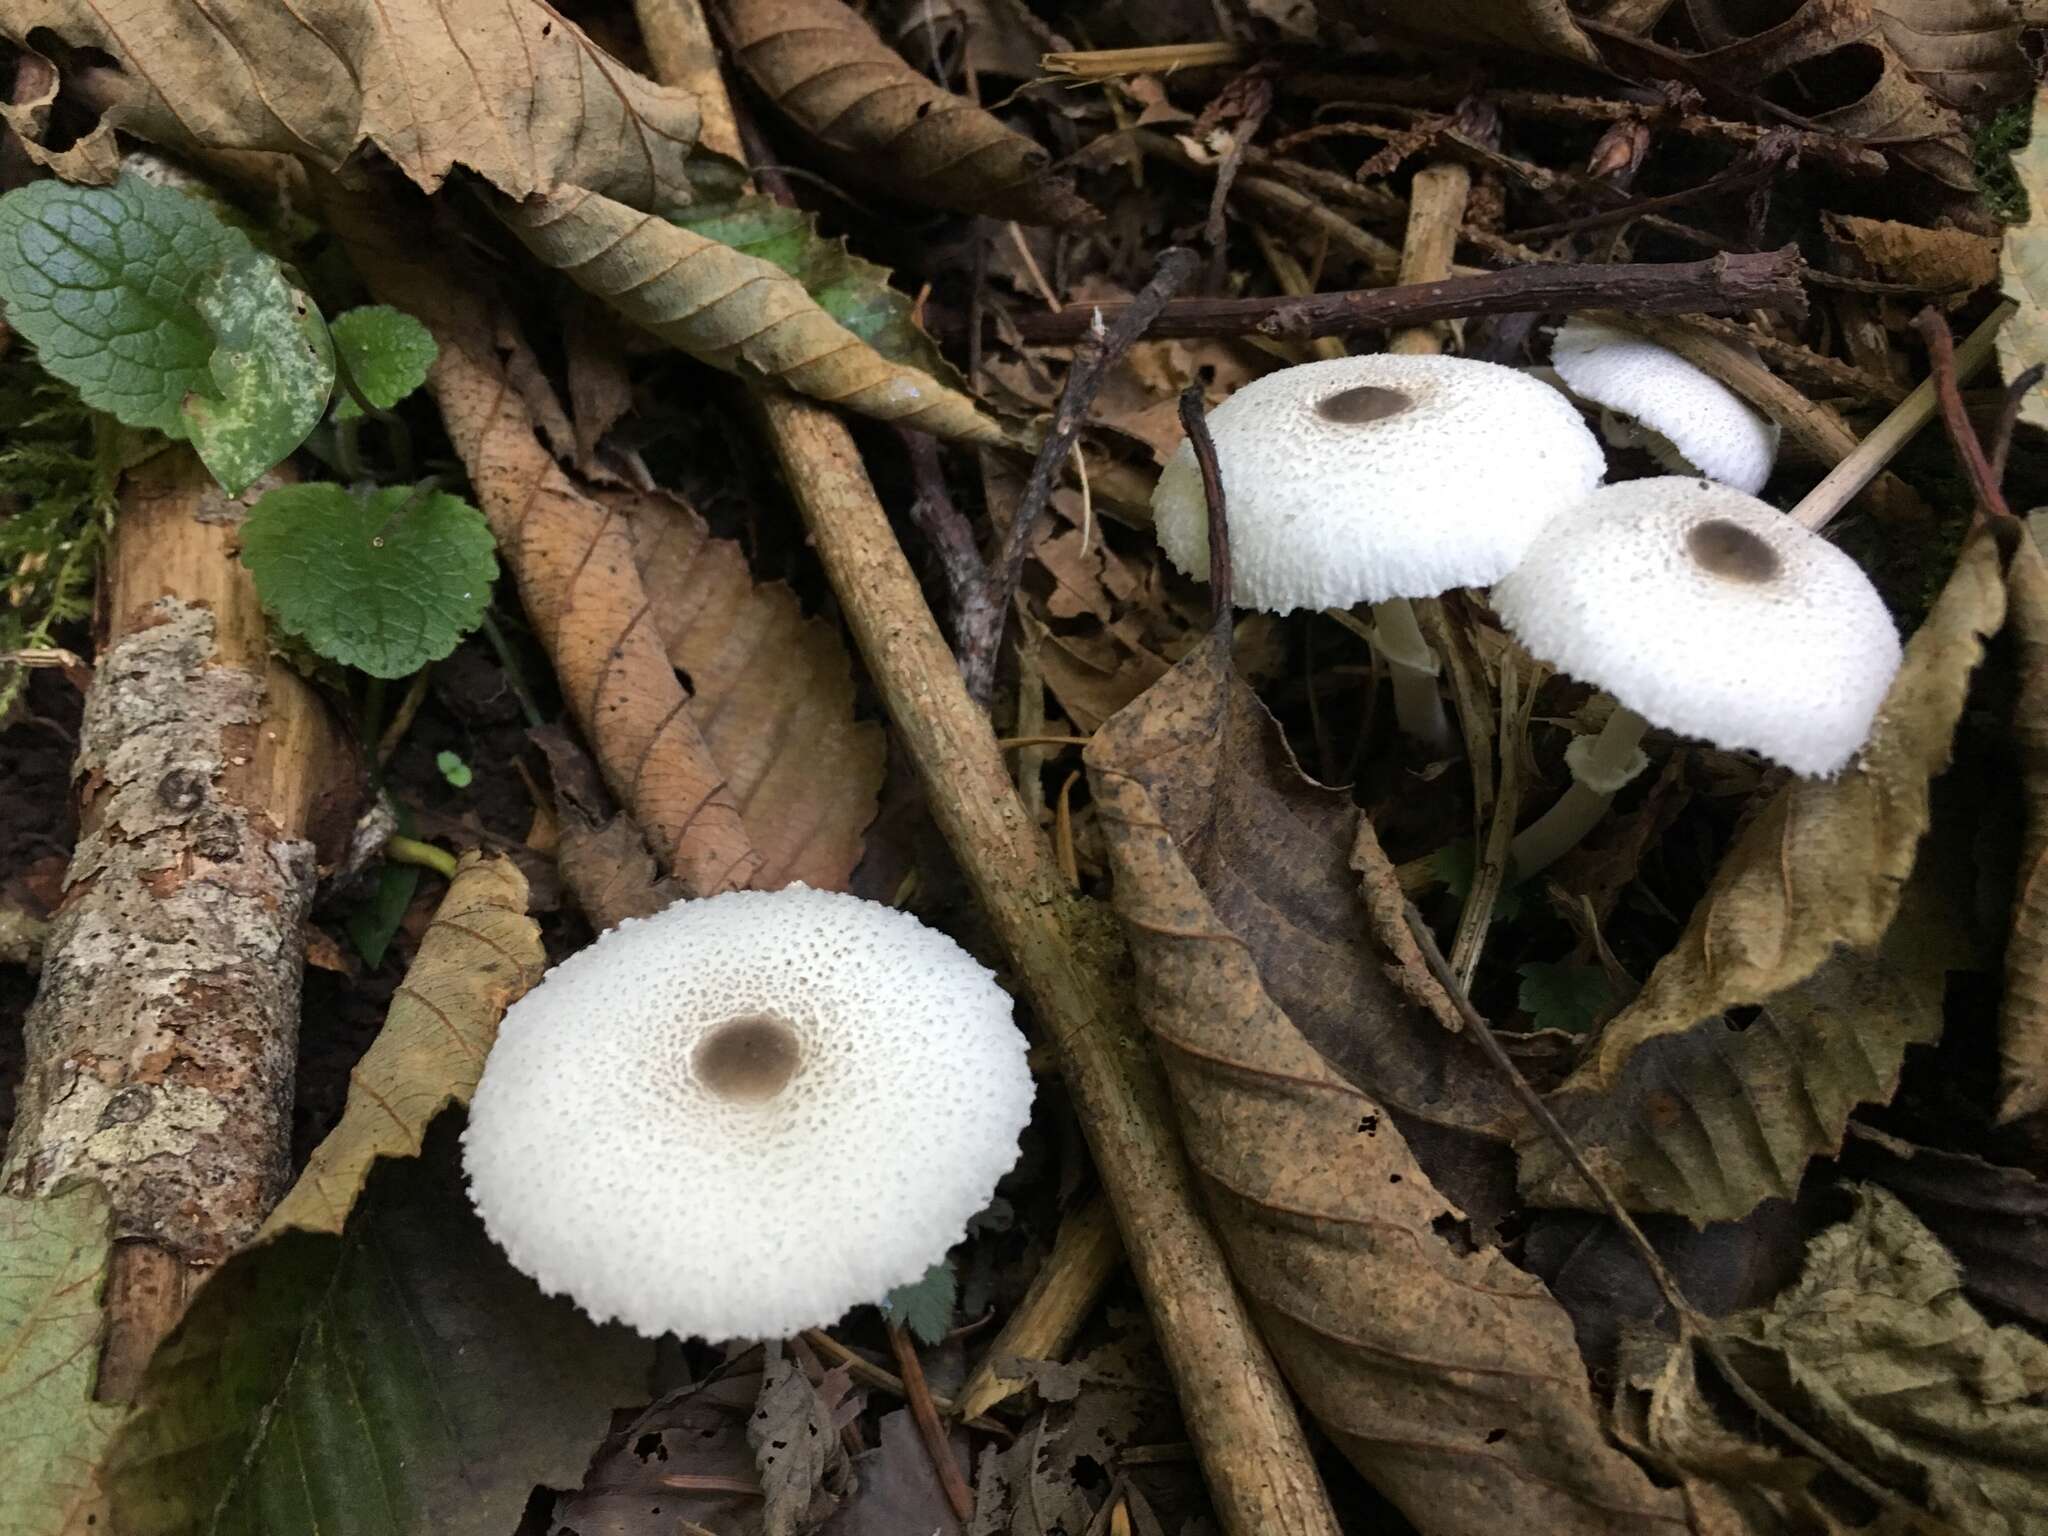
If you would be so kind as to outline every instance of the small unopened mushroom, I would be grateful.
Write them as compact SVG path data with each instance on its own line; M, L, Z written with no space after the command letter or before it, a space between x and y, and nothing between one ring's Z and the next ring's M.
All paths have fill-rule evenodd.
M1422 638L1409 600L1493 582L1512 568L1543 523L1591 491L1605 470L1601 447L1566 400L1553 389L1499 365L1446 357L1377 355L1329 360L1278 370L1239 390L1208 415L1225 492L1236 603L1275 612L1373 605L1377 645L1390 666L1399 721L1408 733L1434 743L1445 735L1436 658ZM1157 537L1174 565L1198 579L1208 578L1207 502L1191 447L1184 442L1162 472L1153 500Z
M507 1012L473 1099L463 1146L471 1196L488 1230L518 1268L602 1321L616 1318L649 1335L764 1338L823 1324L922 1275L957 1241L1015 1159L1034 1091L1009 1000L987 970L943 934L876 902L798 887L688 901L612 930L562 964Z
M1566 754L1574 782L1557 804L1516 837L1510 854L1517 875L1531 875L1577 844L1647 761L1638 746L1648 723L1730 748L1753 750L1806 776L1826 776L1843 768L1863 745L1901 660L1899 638L1886 606L1855 561L1784 513L1733 488L1690 477L1664 477L1607 485L1546 527L1516 570L1493 587L1493 604L1508 629L1532 655L1610 693L1616 706L1599 735L1574 741Z
M1571 392L1629 420L1617 430L1602 416L1611 440L1646 448L1663 467L1676 473L1697 473L1749 493L1759 492L1773 471L1780 429L1718 380L1669 348L1606 326L1575 318L1560 328L1553 343L1552 366Z

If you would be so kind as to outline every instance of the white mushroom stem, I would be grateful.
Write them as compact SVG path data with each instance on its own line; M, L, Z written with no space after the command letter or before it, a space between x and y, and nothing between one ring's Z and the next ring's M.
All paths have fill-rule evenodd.
M1533 876L1576 846L1606 813L1615 794L1646 768L1648 759L1639 746L1649 722L1617 703L1598 736L1577 738L1567 750L1566 759L1574 781L1557 802L1513 839L1509 859L1515 879Z
M1437 681L1441 664L1421 633L1410 600L1399 596L1373 604L1374 644L1388 664L1394 694L1396 718L1402 731L1434 750L1446 750L1452 738Z

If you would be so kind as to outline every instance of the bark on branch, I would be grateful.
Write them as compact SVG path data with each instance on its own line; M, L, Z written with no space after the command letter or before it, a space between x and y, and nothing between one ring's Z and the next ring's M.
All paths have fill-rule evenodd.
M262 610L232 545L242 509L223 495L190 451L177 447L129 473L107 573L107 633L86 707L74 772L81 800L81 832L49 934L39 992L26 1021L27 1066L0 1182L10 1194L40 1195L74 1174L94 1178L110 1193L118 1242L106 1295L108 1330L98 1395L124 1399L197 1276L251 1238L286 1185L305 917L316 885L315 838L323 828L345 835L353 795L325 796L354 759L317 698L297 674L270 658Z
M1612 264L1585 263L1530 266L1438 281L1292 297L1192 298L1171 300L1147 330L1152 339L1259 335L1295 339L1335 336L1490 314L1608 308L1641 313L1723 313L1761 308L1803 315L1807 304L1801 280L1805 264L1790 246L1774 252L1722 254L1695 262ZM1032 343L1074 342L1087 332L1097 313L1110 323L1130 301L1108 301L1013 317L1022 340Z

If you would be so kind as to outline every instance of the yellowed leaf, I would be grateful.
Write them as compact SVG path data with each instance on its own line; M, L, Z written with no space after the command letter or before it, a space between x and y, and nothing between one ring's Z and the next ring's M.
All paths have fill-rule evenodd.
M1093 220L1097 213L1064 178L1050 174L1050 153L972 102L938 87L888 46L859 14L837 0L718 0L717 8L735 63L776 106L823 151L835 172L913 202L1039 225Z
M993 446L1009 441L1004 429L965 395L917 369L889 361L830 316L793 277L769 263L593 192L572 190L524 202L498 201L497 214L539 260L563 272L630 320L712 366L772 382L861 413L947 438Z
M99 131L110 145L114 125L170 150L265 150L291 154L331 172L373 146L426 191L436 190L457 166L466 167L510 197L524 197L568 185L593 188L642 207L690 199L683 165L698 139L695 95L656 84L624 67L546 0L300 0L290 3L100 5L93 0L13 0L0 14L0 34L18 44L53 36L71 48L102 50L120 67L93 75L94 95L112 95ZM94 169L110 180L112 161Z
M340 1234L376 1159L419 1155L429 1123L450 1103L468 1103L505 1009L539 979L546 961L537 926L526 914L527 885L514 863L504 857L466 853L390 1006L384 1027L352 1073L344 1113L258 1235L259 1242L291 1229Z
M2006 230L2003 249L2004 292L2018 307L1999 332L1998 347L2002 375L2010 382L2035 363L2048 361L2048 85L2043 86L2034 99L2031 140L2012 157L2013 167L2029 198L2029 219ZM2037 427L2048 428L2048 375L2027 392L2021 419Z
M2008 568L2009 618L2020 681L2011 724L2019 762L2025 818L2006 959L2006 984L2001 1013L2002 1095L1999 1118L2010 1120L2048 1110L2048 563L2032 535L2020 539Z
M1952 737L1985 642L2005 622L2006 596L1999 539L1979 530L1966 544L1939 599L1906 648L1904 662L1860 759L1834 780L1791 780L1754 819L1728 853L1675 948L1660 961L1638 997L1606 1027L1593 1054L1565 1088L1596 1094L1613 1088L1630 1056L1649 1040L1683 1031L1732 1007L1761 1003L1813 975L1839 944L1868 950L1890 925L1928 819L1928 784L1949 762Z
M762 864L751 883L772 890L796 880L820 889L842 889L861 855L864 831L877 813L887 745L879 722L856 720L852 664L838 627L804 615L794 593L783 582L755 584L739 545L713 536L693 509L672 496L607 493L605 499L628 515L643 585L670 659L692 688L690 710L735 799Z

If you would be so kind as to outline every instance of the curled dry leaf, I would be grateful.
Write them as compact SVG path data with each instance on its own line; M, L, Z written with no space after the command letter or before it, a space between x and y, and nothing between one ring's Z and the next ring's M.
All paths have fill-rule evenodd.
M2008 1121L2048 1110L2048 563L2031 534L2018 540L2007 571L2010 627L2019 680L2010 728L2019 764L2024 820L2005 966L2006 984L2001 1010L2002 1095L1999 1118Z
M1003 428L965 395L915 368L889 361L827 313L797 279L776 266L600 194L572 189L524 202L497 201L493 210L537 259L561 271L636 324L701 361L871 416L956 440L994 446L1008 441Z
M1802 1278L1767 1307L1729 1319L1721 1329L1733 1359L1753 1386L1859 1469L1959 1531L2030 1533L2048 1529L2039 1474L2048 1459L2048 1345L2016 1325L1993 1327L1964 1297L1956 1262L1898 1199L1872 1186L1850 1186L1856 1205L1850 1219L1822 1232L1809 1244Z
M804 615L793 591L784 583L755 584L739 545L713 536L695 511L674 496L616 492L603 499L629 519L640 574L670 659L692 687L690 712L724 775L762 862L751 883L770 890L797 880L819 889L843 889L862 853L864 832L877 814L887 743L879 722L856 720L853 668L839 627Z
M171 151L264 150L293 155L333 172L371 145L426 191L437 189L456 166L466 167L509 196L522 197L567 185L593 187L643 207L689 196L683 166L698 137L698 110L693 93L655 84L621 65L553 7L538 0L309 0L287 5L109 7L86 0L19 0L0 17L0 35L19 45L55 36L71 49L103 51L120 68L91 70L91 94L106 110L86 142L65 151L67 172L110 181L118 163L115 127ZM89 163L79 152L97 146Z
M633 813L662 863L692 896L747 886L760 864L739 811L688 710L688 698L665 652L636 565L628 521L573 482L536 438L533 414L514 387L491 318L489 283L447 250L426 250L402 220L424 216L395 199L349 193L330 183L322 188L323 212L378 298L412 314L433 331L440 352L428 379L447 427L571 708L618 799Z
M2029 218L2005 230L2002 259L2004 293L2018 307L1999 332L1998 347L2002 375L2009 381L2048 356L2048 85L2044 85L2034 100L2031 140L2012 157L2013 169L2029 199ZM2037 427L2048 428L2048 374L2027 391L2021 419Z
M926 205L1036 224L1063 224L1091 220L1097 214L1067 180L1049 174L1048 151L974 104L935 85L888 46L859 14L837 0L717 0L715 7L738 67L805 135L828 152L834 170L853 180Z
M1997 280L1998 244L1993 237L1955 228L1933 228L1897 221L1824 211L1821 221L1830 238L1854 253L1864 274L1883 281L1907 284L1932 294L1950 294L1962 298Z
M1968 539L1942 594L1905 650L1904 661L1861 756L1853 767L1834 779L1791 779L1749 825L1727 854L1674 949L1660 961L1636 1000L1608 1025L1591 1057L1565 1086L1566 1093L1611 1090L1630 1056L1648 1040L1685 1031L1736 1006L1758 1004L1813 975L1839 946L1868 950L1892 921L1929 817L1929 783L1949 762L1953 733L1986 638L2005 622L2006 592L1999 541L1982 530Z
M340 1234L377 1158L419 1155L430 1123L451 1102L467 1104L505 1009L539 979L546 961L537 926L527 915L527 883L507 857L464 854L371 1047L351 1073L348 1098L340 1121L314 1151L305 1169L259 1233L259 1241L289 1229Z
M1240 812L1175 770L1207 749L1214 781L1233 753L1259 754L1269 729L1229 677L1228 655L1210 640L1099 734L1087 757L1114 864L1116 906L1134 945L1141 1008L1166 1063L1188 1152L1233 1268L1276 1358L1312 1413L1348 1457L1431 1536L1498 1531L1505 1521L1552 1533L1685 1530L1683 1507L1606 1440L1566 1315L1544 1288L1489 1245L1460 1240L1465 1214L1438 1192L1380 1102L1344 1080L1304 1037L1259 976L1260 938L1239 936L1191 865ZM1349 836L1324 850L1348 885Z

